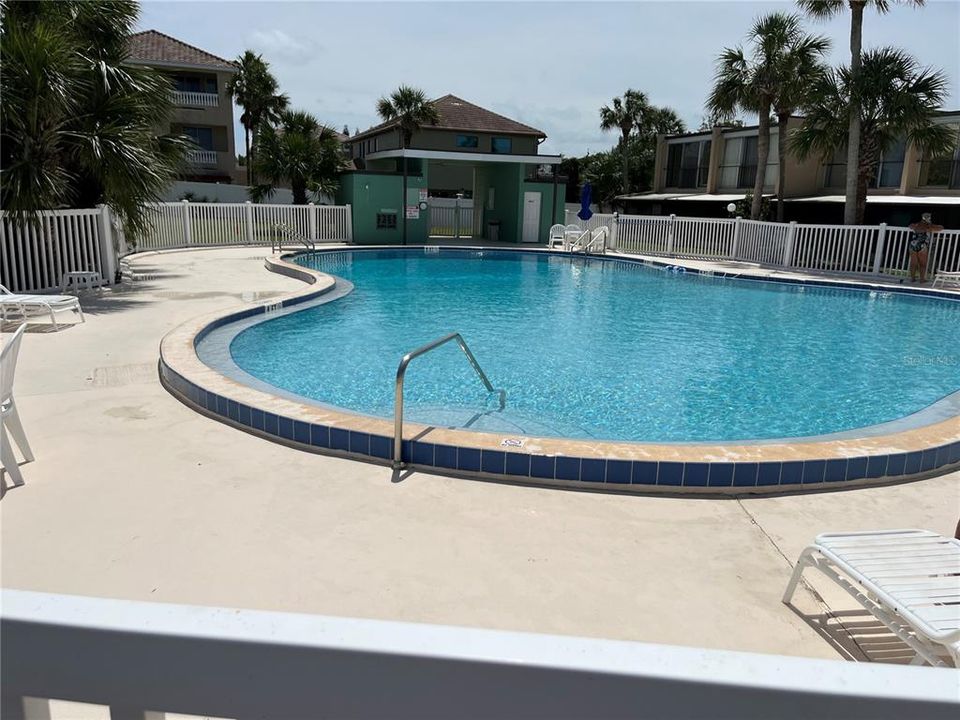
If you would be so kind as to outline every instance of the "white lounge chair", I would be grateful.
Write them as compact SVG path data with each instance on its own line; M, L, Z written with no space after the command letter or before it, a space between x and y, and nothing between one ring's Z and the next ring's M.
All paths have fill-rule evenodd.
M81 322L85 322L83 312L77 297L66 295L13 294L4 286L0 285L0 320L19 320L23 322L31 322L30 317L47 316L53 324L55 328L59 327L56 317L56 313L64 311L72 311L78 313Z
M838 584L913 650L917 655L910 664L946 665L942 657L944 649L952 658L955 666L960 667L960 540L947 538L925 530L904 529L899 530L821 534L802 552L783 597L783 602L788 604L805 568L816 567Z
M562 224L553 224L549 231L547 248L552 248L558 245L563 246L565 235L565 226Z
M22 485L24 481L13 451L11 437L19 447L24 459L28 462L34 459L18 414L13 394L14 377L21 341L26 325L22 323L0 350L0 464L6 471L16 485Z
M942 287L946 288L948 287L960 289L960 272L946 272L940 271L935 274L931 287L936 288L938 284Z

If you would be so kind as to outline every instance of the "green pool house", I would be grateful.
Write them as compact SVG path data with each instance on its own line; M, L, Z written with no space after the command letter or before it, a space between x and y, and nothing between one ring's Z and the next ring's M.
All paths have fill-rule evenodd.
M565 188L557 173L560 156L540 155L537 150L546 137L544 132L485 109L454 96L448 95L433 101L439 120L413 134L409 148L402 148L402 134L396 121L386 122L347 139L351 168L342 175L338 201L352 206L354 236L358 242L373 244L400 244L403 240L403 224L406 219L406 243L422 244L430 238L480 239L513 243L545 242L550 225L563 220ZM407 159L407 192L404 198L402 162Z

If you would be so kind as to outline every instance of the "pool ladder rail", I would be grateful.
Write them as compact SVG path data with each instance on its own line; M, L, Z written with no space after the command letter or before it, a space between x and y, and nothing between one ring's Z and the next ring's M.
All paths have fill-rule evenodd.
M454 340L468 360L487 390L491 393L498 393L500 410L505 409L506 397L506 390L494 387L459 332L454 332L422 346L404 355L398 366L396 377L395 392L394 437L393 468L397 470L403 467L402 448L403 416L404 397L403 393L405 374L408 366L412 360Z
M302 245L312 251L316 249L315 243L289 225L283 222L276 222L274 225L275 231L272 243L272 252L279 250L283 250L284 243L284 239L291 241L298 245Z

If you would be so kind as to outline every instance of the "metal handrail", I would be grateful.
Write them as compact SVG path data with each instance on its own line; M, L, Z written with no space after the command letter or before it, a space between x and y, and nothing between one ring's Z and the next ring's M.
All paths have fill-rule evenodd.
M590 231L585 231L570 247L570 251L574 253L579 250L588 255L590 251L599 243L602 252L605 253L605 246L607 237L609 233L609 227L602 225ZM582 242L586 237L587 243Z
M394 441L393 468L398 469L403 466L402 447L403 407L404 403L403 392L405 373L410 362L415 358L433 350L451 341L456 341L458 345L489 392L499 392L500 409L504 410L506 399L506 390L494 388L492 384L465 342L460 333L454 332L416 349L404 355L399 364L396 375L395 396Z
M312 250L316 249L315 243L304 236L286 223L280 222L274 224L275 229L287 238L298 242L304 245L307 249ZM272 249L277 248L283 250L283 245L282 240L278 240L272 247ZM276 241L276 235L274 237Z

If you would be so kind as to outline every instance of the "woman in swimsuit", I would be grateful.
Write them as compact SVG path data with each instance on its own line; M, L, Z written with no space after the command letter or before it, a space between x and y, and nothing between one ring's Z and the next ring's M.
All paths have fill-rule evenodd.
M932 235L943 230L943 226L931 224L932 217L930 213L923 213L919 223L913 223L909 227L912 232L908 242L908 246L910 253L910 278L912 282L918 279L922 283L926 282L926 277L929 247Z

